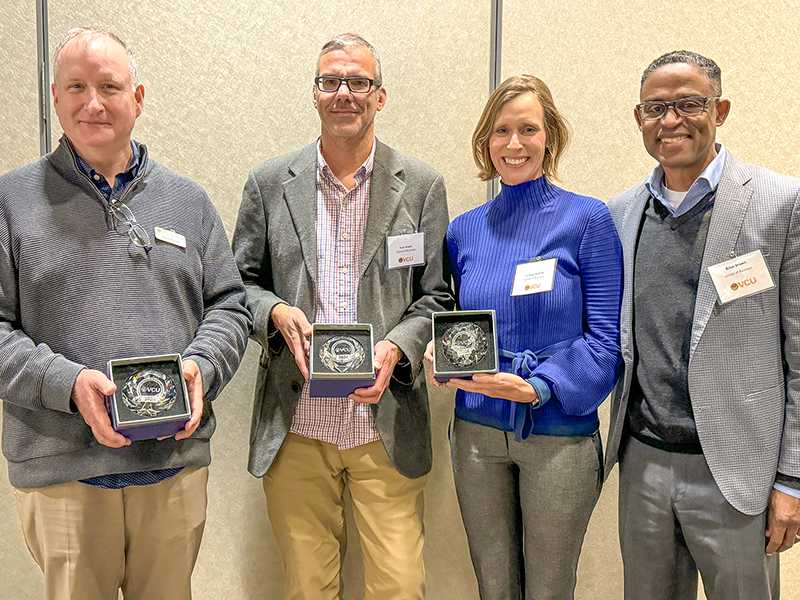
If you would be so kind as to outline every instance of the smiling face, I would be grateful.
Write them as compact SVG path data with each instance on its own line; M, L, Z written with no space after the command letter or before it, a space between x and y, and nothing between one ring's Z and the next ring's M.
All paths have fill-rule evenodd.
M57 79L52 86L55 109L64 132L80 156L89 161L100 153L107 157L120 153L130 153L130 140L135 121L142 112L145 88L140 84L134 89L131 84L130 60L125 50L119 43L105 36L93 37L79 37L69 42L61 51L58 57Z
M353 94L344 82L336 92L321 92L314 86L313 101L321 120L322 128L323 148L326 138L348 139L357 142L373 134L375 114L385 106L386 94L385 89L372 87L368 93ZM319 76L354 77L363 77L371 79L375 77L376 64L373 56L365 46L353 45L326 53L320 58L318 68Z
M694 117L677 116L674 108L669 108L661 120L643 121L637 110L635 116L643 137L643 141L648 153L660 163L664 170L667 188L685 192L716 156L715 142L716 128L724 123L730 108L730 101L723 99L708 102L706 112ZM671 101L690 96L697 96L710 98L715 96L707 75L697 66L684 63L675 63L662 66L651 73L642 85L640 95L641 102L654 101Z
M544 110L537 96L532 93L524 93L506 102L498 112L489 141L489 147L491 160L505 185L516 185L539 178L543 175L543 163L545 154L546 140Z

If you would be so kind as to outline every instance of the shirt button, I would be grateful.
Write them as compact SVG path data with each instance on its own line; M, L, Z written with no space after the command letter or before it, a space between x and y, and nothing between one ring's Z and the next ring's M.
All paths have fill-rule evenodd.
M347 232L343 232L345 233L342 233L342 238L346 240L347 238L348 240L349 234Z
M343 267L341 270L343 274L347 274L348 273L348 269L347 267Z
M345 309L347 308L347 303L345 302L343 302L340 304L340 308Z
M94 178L95 181L99 181L100 179L100 175L96 174L95 174L93 178Z

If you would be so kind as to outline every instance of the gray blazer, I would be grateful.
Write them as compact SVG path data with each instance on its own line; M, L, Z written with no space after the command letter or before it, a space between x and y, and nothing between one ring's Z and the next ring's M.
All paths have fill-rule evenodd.
M692 329L688 374L689 392L703 453L719 488L732 507L752 516L765 510L776 473L800 477L800 209L800 180L740 162L728 152L715 200L700 273ZM623 244L625 282L621 312L621 342L625 372L614 390L606 467L607 475L617 460L633 373L635 346L633 338L633 279L636 245L648 193L643 181L608 202ZM720 305L707 267L761 249L776 287Z
M453 302L448 275L446 280L441 249L449 220L443 177L424 163L397 152L378 141L375 152L368 215L361 258L357 317L359 322L372 323L375 340L389 339L403 351L407 361L397 364L390 384L378 404L372 406L377 428L390 459L401 474L415 479L431 469L430 417L422 361L425 347L430 338L430 312L452 309ZM317 147L315 143L295 152L269 160L251 171L244 192L233 240L234 255L247 289L247 302L255 320L252 337L262 345L251 428L249 470L255 477L263 476L271 465L289 429L304 380L282 336L271 324L270 313L277 302L284 301L303 310L310 323L315 321L317 264L316 223L316 175ZM410 232L416 228L426 231L426 266L387 270L386 265L386 234Z

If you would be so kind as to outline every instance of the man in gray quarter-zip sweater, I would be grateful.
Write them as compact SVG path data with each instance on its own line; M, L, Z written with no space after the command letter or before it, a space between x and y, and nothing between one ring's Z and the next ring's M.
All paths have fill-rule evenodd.
M131 132L143 106L144 90L137 77L135 61L123 42L106 31L72 29L56 51L53 91L55 109L65 134L58 149L36 162L0 177L0 395L3 399L3 447L27 545L44 574L47 599L115 598L120 587L126 599L190 599L191 577L205 521L210 438L216 425L210 402L232 377L244 351L251 323L244 292L220 218L202 188L150 160L146 148L131 140ZM103 372L108 359L171 353L181 354L192 410L191 420L174 438L133 442L113 430L104 399L116 389Z

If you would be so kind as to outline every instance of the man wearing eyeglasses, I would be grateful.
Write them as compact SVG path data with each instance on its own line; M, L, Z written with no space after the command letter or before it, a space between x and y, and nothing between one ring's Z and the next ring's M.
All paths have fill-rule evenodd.
M699 570L708 599L774 600L779 597L778 553L792 547L800 527L800 240L800 181L739 161L714 138L730 111L730 101L722 97L720 68L711 60L691 52L677 51L656 59L644 72L635 116L647 151L659 164L646 180L608 202L624 246L625 275L621 327L625 372L613 396L606 474L620 461L619 523L626 600L696 599Z
M449 286L444 282L441 244L449 223L443 178L429 167L376 141L373 120L386 101L379 60L374 48L359 36L343 33L322 46L312 98L321 122L321 138L303 149L265 162L249 174L233 240L234 254L247 289L248 305L254 313L254 337L262 347L251 436L249 471L262 478L271 525L282 556L287 598L319 600L341 598L341 561L346 545L344 494L348 489L363 549L366 599L415 599L424 597L423 540L423 485L431 464L430 423L422 360L431 329L430 313L453 307ZM312 323L371 323L374 337L375 385L336 399L309 396L309 339ZM395 254L398 239L412 254Z
M202 188L150 160L146 147L131 140L132 129L143 108L144 92L132 54L117 36L97 28L71 30L55 52L53 100L64 134L56 151L0 178L0 397L4 398L3 447L27 545L44 574L47 600L116 598L120 587L126 600L191 599L191 577L205 523L210 438L216 424L210 404L233 375L245 350L251 319L245 305L245 291L234 262L220 218ZM104 400L117 389L105 374L108 360L176 353L181 355L192 414L184 429L171 438L133 442L113 429Z

